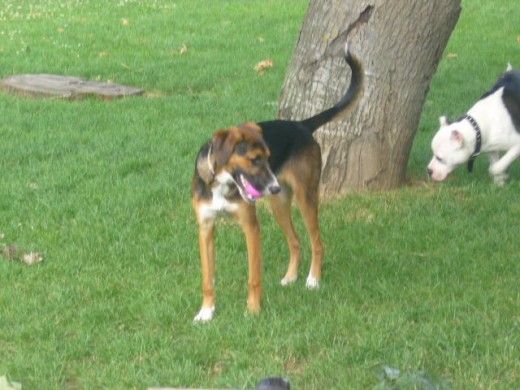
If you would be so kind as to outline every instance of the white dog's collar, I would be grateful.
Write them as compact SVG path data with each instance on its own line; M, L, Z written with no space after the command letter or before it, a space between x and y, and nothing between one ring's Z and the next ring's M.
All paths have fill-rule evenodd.
M469 121L476 133L476 141L475 150L468 161L468 172L472 172L473 168L473 164L475 160L479 155L481 151L482 137L480 128L477 123L475 119L471 116L467 114L465 114L463 118Z

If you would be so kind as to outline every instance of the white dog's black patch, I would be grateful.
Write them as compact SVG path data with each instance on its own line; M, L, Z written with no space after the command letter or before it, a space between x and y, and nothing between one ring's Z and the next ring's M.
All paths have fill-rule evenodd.
M502 99L515 127L516 131L520 133L520 71L516 70L510 70L504 74L490 91L482 96L482 99L496 92L501 88L503 88Z

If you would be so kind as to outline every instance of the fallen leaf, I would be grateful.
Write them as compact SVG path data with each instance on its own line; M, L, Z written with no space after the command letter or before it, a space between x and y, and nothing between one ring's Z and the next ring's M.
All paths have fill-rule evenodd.
M458 58L458 54L454 53L448 53L447 56L448 59L451 59Z
M43 261L43 257L37 252L32 252L28 253L24 253L22 256L22 260L25 264L30 265L36 264Z
M179 47L179 52L181 55L186 53L188 50L188 48L186 44L182 44L180 48Z
M272 60L268 59L269 60L264 60L260 62L255 66L255 70L257 71L259 75L263 75L264 74L266 69L272 68L274 65Z
M130 22L127 18L123 18L122 20L122 24L123 26L127 26L131 23Z
M517 43L520 44L520 35L518 36L517 37Z

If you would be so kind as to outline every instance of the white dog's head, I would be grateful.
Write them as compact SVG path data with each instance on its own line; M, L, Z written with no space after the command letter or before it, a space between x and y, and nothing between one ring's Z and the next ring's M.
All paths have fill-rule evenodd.
M467 134L468 126L471 130L471 125L463 120L452 123L444 116L440 118L440 128L433 138L431 146L432 147L433 157L428 166L428 172L431 178L436 181L441 181L445 180L449 173L458 166L463 164L469 160L473 153L472 147L466 141L464 134Z

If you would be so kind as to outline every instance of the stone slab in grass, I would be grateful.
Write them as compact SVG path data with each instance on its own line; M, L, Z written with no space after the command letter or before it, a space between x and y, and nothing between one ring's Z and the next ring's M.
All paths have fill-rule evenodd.
M12 94L40 98L57 98L74 100L78 99L82 99L89 96L97 96L101 98L110 100L123 97L143 95L145 91L139 88L111 83L105 83L87 80L77 77L48 74L25 74L11 76L4 79L0 82L0 88Z

